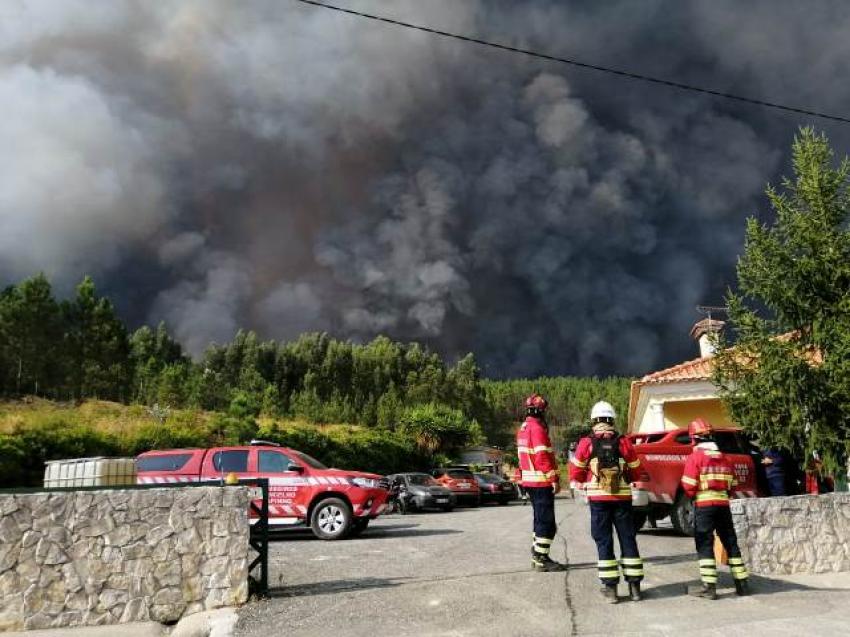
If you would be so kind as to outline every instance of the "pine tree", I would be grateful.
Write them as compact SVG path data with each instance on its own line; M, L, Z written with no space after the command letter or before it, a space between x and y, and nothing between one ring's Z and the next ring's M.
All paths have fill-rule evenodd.
M808 128L802 129L793 144L794 179L783 179L781 191L768 186L766 193L776 218L772 225L763 224L752 218L747 221L745 250L738 263L739 293L728 293L729 318L737 340L733 348L723 350L717 355L715 376L734 420L755 434L763 445L786 448L801 454L819 453L833 470L844 463L850 440L850 232L847 225L850 220L850 162L845 158L836 169L827 138Z

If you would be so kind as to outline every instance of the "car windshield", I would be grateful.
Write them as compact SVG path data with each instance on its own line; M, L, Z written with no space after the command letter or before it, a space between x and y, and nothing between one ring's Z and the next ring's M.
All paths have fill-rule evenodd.
M483 482L496 484L501 482L501 480L497 475L491 474L480 473L475 475Z
M434 478L426 474L408 474L408 480L411 485L432 486L439 484Z
M473 477L470 471L462 470L451 470L447 472L447 473L450 478L457 479L470 479Z
M314 469L323 470L329 469L326 466L314 458L304 453L296 451L293 451L293 456L298 460L302 462L306 465Z

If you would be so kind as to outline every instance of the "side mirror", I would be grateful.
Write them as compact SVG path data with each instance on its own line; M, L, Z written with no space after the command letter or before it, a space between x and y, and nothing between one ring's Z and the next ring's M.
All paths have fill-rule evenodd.
M300 474L304 472L304 468L300 465L294 464L290 464L288 468L288 471Z

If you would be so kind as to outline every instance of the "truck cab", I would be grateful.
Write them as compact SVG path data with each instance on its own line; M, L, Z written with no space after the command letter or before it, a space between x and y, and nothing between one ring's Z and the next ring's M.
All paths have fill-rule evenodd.
M693 502L683 494L680 484L685 464L694 447L691 438L686 428L659 432L628 434L641 461L640 475L633 477L632 487L633 507L636 528L641 528L647 519L653 521L669 516L674 529L686 535L693 535ZM754 497L758 496L755 468L750 452L751 448L741 429L735 428L714 430L714 440L733 466L738 484L734 495L738 497Z
M206 449L180 449L151 451L140 454L136 459L138 484L171 484L185 482L223 483L231 473L239 478L267 478L269 482L269 522L272 527L310 526L316 536L322 539L331 540L358 535L365 530L369 522L385 511L388 492L386 481L376 474L327 468L321 462L302 452L263 441L255 441L250 445L222 447Z

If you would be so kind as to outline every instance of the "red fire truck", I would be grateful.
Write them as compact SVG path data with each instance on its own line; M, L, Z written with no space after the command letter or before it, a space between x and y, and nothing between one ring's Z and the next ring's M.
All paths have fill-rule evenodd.
M693 535L693 502L683 494L680 483L685 463L693 448L693 444L686 428L661 432L628 434L642 463L641 475L631 484L636 527L641 528L648 518L653 525L656 520L669 516L673 527L678 531L687 535ZM714 438L719 448L733 465L738 483L737 492L738 497L757 497L757 490L754 463L749 452L750 446L739 428L714 430Z
M220 481L232 474L239 478L269 478L269 524L277 527L309 525L317 537L328 541L360 535L371 521L385 510L389 487L382 477L374 474L328 468L307 454L263 441L252 441L251 445L200 449L180 449L149 451L137 456L137 484L170 484L183 482Z

